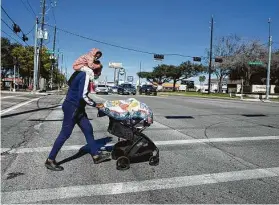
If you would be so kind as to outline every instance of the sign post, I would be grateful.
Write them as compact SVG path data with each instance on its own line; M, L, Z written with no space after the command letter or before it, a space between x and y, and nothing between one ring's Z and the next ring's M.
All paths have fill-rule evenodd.
M116 73L117 69L119 69L123 68L123 67L122 63L109 62L109 68L111 68L115 69L114 74L114 84L117 85L116 80Z

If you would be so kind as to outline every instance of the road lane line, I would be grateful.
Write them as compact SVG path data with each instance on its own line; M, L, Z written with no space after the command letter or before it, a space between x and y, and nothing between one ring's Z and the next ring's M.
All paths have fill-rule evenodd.
M258 137L246 137L226 138L221 138L201 139L197 139L181 140L161 141L154 141L154 143L158 146L166 146L192 144L199 144L216 142L217 143L227 142L254 141L275 140L279 140L279 136L260 136ZM50 151L52 147L39 147L35 148L23 148L13 149L5 148L1 148L1 153L6 152L10 153L11 154L15 153L16 154L20 154L38 152L48 152ZM80 148L85 145L73 145L69 146L63 146L61 150L62 151L69 151L81 149ZM108 143L107 146L109 146L113 145L112 143Z
M0 115L2 115L6 113L14 110L20 107L28 104L39 99L40 98L36 98L22 103L20 103L16 105L1 111Z
M91 196L112 195L141 192L146 191L162 190L186 187L229 182L233 182L243 180L248 180L265 178L278 177L279 175L279 167L272 167L274 168L258 169L254 169L238 171L227 172L207 174L177 177L156 179L140 181L123 182L117 183L100 184L77 186L73 186L54 188L50 188L31 190L26 190L10 192L2 192L2 203L11 204L19 203L21 204L26 203L63 199L84 197Z
M6 96L0 98L3 99L4 99L18 97L22 95L17 95L15 96Z

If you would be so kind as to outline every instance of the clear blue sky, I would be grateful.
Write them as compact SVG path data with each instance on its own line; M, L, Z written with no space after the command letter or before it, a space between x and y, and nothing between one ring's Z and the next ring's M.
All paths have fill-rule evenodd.
M160 0L144 0L140 1L122 0L117 1L75 0L58 0L55 8L49 10L46 16L46 23L55 25L54 14L57 27L98 40L113 44L145 51L159 53L176 53L193 56L205 56L205 49L209 47L210 35L209 22L212 14L214 17L214 38L231 34L236 34L245 39L259 39L265 44L268 40L268 18L272 18L272 35L278 49L279 35L279 0L273 0ZM113 70L107 66L109 62L122 62L127 71L127 74L135 76L139 69L139 63L142 62L142 70L149 71L159 63L153 60L152 55L138 53L108 46L58 31L57 48L64 52L64 60L68 69L68 73L72 73L72 64L74 60L94 47L100 48L103 52L102 62L104 66L102 77L107 76L108 80L113 80ZM11 17L22 29L26 33L32 29L35 19L26 0L2 0L2 5ZM163 63L177 65L190 58L166 56ZM37 15L41 15L40 0L28 0ZM52 48L53 33L54 28L47 26L50 38L46 43L47 47ZM29 34L28 44L33 45L34 32ZM2 29L10 34L15 35L2 23ZM6 22L10 22L6 15L1 10L1 16ZM47 0L47 11L54 0ZM29 11L24 7L24 2Z

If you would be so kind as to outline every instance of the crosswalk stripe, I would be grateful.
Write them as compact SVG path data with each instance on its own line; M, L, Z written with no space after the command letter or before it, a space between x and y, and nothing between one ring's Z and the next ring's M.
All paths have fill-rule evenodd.
M154 141L154 143L158 146L165 146L178 145L206 143L211 143L216 142L214 143L230 142L251 141L275 140L279 140L279 136L259 136L257 137L246 137L226 138L220 138L200 139L179 140L163 141ZM50 151L52 147L39 147L35 148L21 148L17 149L1 148L1 153L5 152L18 154L28 153L39 152L48 152ZM63 146L61 150L63 151L67 151L76 150L80 149L83 145L72 145L68 146ZM114 144L108 143L107 146L111 146Z
M40 98L34 98L36 99L32 99L28 101L18 104L7 109L1 111L0 115L4 115L3 114L14 110L20 107L28 104L39 99Z
M255 179L275 177L279 177L279 167L273 167L275 168L256 169L237 171L217 173L188 176L156 179L140 181L135 181L118 183L98 184L92 185L74 186L54 188L50 188L33 190L28 190L9 192L2 192L2 203L7 203L11 204L18 203L25 203L38 202L46 200L52 200L72 198L79 197L122 194L148 191L168 189L202 185L208 184L212 184Z

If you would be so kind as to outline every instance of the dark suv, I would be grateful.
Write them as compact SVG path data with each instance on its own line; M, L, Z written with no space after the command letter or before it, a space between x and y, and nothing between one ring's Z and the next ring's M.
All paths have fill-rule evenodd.
M142 93L149 94L157 95L157 91L156 87L155 87L152 85L144 85L140 88L139 93L140 94L144 94Z
M118 91L117 89L118 94L123 94L121 95L126 94L131 94L136 95L136 91L135 87L131 84L122 84L118 86Z

